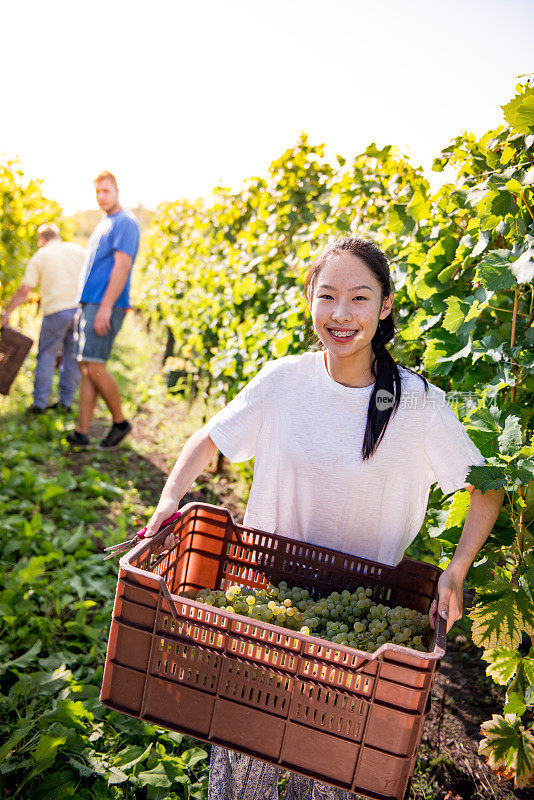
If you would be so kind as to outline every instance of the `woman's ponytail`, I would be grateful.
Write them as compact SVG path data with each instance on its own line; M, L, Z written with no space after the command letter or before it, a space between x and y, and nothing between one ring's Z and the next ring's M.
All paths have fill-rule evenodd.
M376 381L370 398L367 415L367 422L362 449L362 457L364 461L374 453L384 435L388 422L399 406L401 395L401 380L397 364L386 348L386 344L393 339L395 330L392 312L384 319L380 320L371 344L373 349L374 357L371 370Z

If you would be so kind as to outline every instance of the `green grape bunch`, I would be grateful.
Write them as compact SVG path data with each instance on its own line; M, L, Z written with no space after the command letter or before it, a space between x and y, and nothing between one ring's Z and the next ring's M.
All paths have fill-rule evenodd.
M430 627L428 615L402 606L391 607L372 601L372 589L358 586L353 593L345 589L340 593L335 591L323 598L313 599L308 590L300 587L290 587L283 581L277 586L269 585L264 589L251 589L233 585L224 590L203 589L198 591L185 591L182 595L210 606L307 634L311 634L328 641L372 653L387 641L427 653L425 642L429 639Z

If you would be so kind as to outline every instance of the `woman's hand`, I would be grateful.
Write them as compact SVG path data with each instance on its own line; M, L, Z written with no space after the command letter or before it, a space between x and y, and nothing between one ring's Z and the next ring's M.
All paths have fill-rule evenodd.
M144 534L144 538L150 538L157 534L165 520L170 518L177 510L179 503L172 499L167 498L162 495L154 513L148 523ZM156 554L174 545L174 537L171 532L157 548Z
M463 614L463 578L449 566L442 574L438 582L438 601L434 600L429 611L430 624L433 629L435 627L437 614L447 620L447 634L455 621L460 620Z

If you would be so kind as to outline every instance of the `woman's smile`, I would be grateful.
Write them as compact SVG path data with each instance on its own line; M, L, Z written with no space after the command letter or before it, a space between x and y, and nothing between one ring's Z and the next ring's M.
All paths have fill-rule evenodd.
M333 340L339 342L348 342L352 340L357 334L359 332L358 329L343 329L339 328L327 327L326 329L330 335Z

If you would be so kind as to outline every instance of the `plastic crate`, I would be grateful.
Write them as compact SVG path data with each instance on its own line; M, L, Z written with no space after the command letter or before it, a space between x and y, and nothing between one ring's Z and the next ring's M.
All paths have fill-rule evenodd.
M12 328L7 326L1 329L0 336L0 393L4 395L8 394L10 387L16 376L33 343L33 340Z
M123 713L238 751L376 800L404 797L414 766L436 669L445 651L446 620L439 620L425 653L388 642L370 654L176 596L185 589L222 588L235 584L256 589L283 581L306 588L316 597L362 585L372 587L374 600L428 612L441 570L428 564L405 559L396 568L235 524L228 510L194 502L182 508L182 517L159 534L156 542L173 530L178 537L176 546L154 558L155 540L143 541L120 559L119 575L100 699L105 705Z

